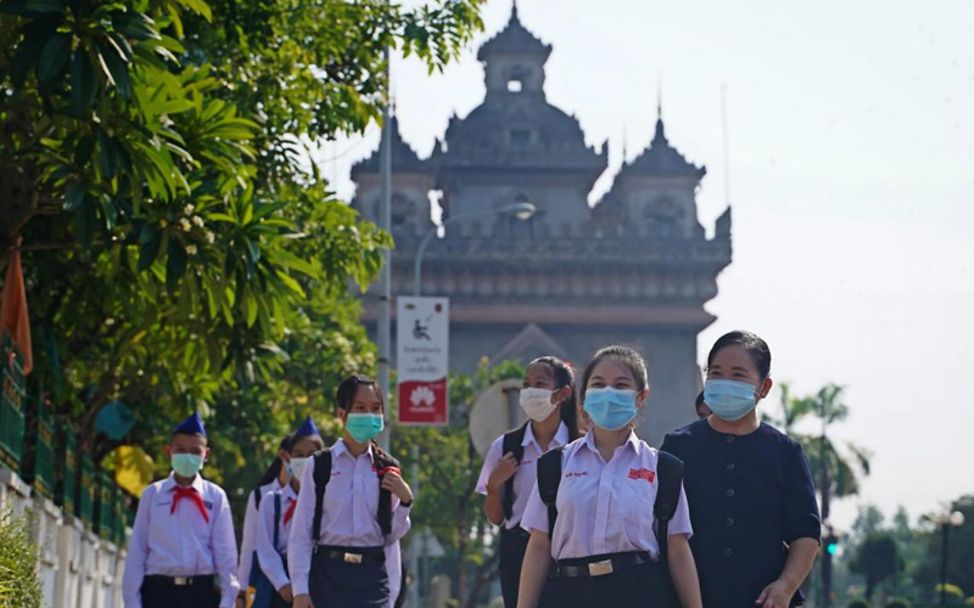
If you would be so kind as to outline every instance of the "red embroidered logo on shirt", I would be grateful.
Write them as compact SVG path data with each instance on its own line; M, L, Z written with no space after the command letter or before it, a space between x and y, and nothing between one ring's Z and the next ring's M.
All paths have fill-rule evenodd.
M652 484L655 479L655 472L651 470L644 468L638 469L630 469L628 476L631 479L637 480L640 479L644 479L648 482Z

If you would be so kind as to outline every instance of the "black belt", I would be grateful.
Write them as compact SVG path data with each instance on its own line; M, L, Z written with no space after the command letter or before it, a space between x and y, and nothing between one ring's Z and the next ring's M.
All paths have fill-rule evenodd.
M550 574L550 578L571 578L603 576L627 568L652 562L652 558L648 552L627 552L580 558L567 559L557 561L553 566Z
M522 528L518 525L513 528L502 527L501 532L501 536L509 536L525 540L530 538L530 533Z
M212 587L215 585L215 575L180 576L150 575L145 575L143 581L147 583L159 584L171 587L196 586L202 586L204 585Z
M318 547L314 550L323 554L325 558L340 561L351 564L361 564L365 563L380 564L385 564L385 553L382 548L360 547L345 547L327 546L323 545Z

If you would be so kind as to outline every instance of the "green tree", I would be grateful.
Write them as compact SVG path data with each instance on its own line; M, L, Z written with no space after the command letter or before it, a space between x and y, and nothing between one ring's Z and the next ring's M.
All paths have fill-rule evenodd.
M443 0L411 9L383 2L251 3L193 0L138 0L127 4L96 0L1 0L0 13L0 252L22 236L38 365L32 378L81 429L85 445L101 456L115 444L93 431L96 414L105 404L118 399L134 410L138 424L126 440L153 446L161 442L174 420L195 408L214 412L217 448L210 474L219 481L225 472L258 469L301 409L323 412L336 377L353 370L368 371L375 357L358 320L358 305L346 292L351 281L365 288L374 277L391 239L335 198L303 150L343 131L359 131L379 116L387 88L385 46L422 57L433 70L443 66L481 24L476 12L481 0Z
M896 539L889 532L872 532L867 534L860 544L850 565L852 572L862 575L866 579L865 597L870 600L878 584L891 577L902 570L903 565Z
M959 527L951 527L948 532L948 543L947 582L967 592L974 589L974 571L971 567L974 559L974 495L965 495L952 502L947 510L951 512L958 511L965 515L965 523ZM941 528L930 523L932 518L924 516L925 526L917 535L917 541L923 557L916 570L914 576L917 586L925 591L926 599L934 599L933 588L941 582L942 549L943 533Z
M798 431L796 427L808 420L814 420L818 427L829 427L846 419L850 410L843 400L843 387L833 384L825 385L814 394L802 397L794 397L788 384L781 383L781 418L770 417L771 421L781 426L782 430L801 444L808 458L815 482L821 492L823 467L828 474L830 495L834 498L841 498L857 494L859 490L859 479L870 474L870 456L867 450L851 442L843 442L840 446L826 435L824 439L821 433Z

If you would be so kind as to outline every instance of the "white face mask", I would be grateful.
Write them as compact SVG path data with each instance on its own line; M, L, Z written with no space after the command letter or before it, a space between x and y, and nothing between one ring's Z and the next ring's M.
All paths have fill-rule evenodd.
M553 391L542 388L525 388L520 391L519 400L520 405L526 413L528 417L535 421L543 421L552 413L558 404L552 402L552 397Z
M288 469L292 478L300 480L301 474L304 467L310 459L309 457L300 458L292 457L288 464Z

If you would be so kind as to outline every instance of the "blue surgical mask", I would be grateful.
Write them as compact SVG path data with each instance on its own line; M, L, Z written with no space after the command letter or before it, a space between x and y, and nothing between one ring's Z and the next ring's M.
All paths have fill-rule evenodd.
M345 423L345 428L352 437L359 443L366 443L381 433L384 428L384 419L381 414L363 413L349 413Z
M637 410L634 390L625 390L608 387L603 388L594 388L586 390L583 408L597 427L612 431L619 430L625 427L635 418Z
M172 468L177 475L186 478L192 478L199 473L203 466L203 456L199 455L184 453L176 453L171 455L171 464Z
M704 401L717 417L727 421L736 421L745 417L756 407L757 401L756 392L758 388L749 383L731 380L717 379L708 379L705 384L704 391Z

